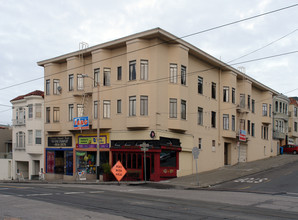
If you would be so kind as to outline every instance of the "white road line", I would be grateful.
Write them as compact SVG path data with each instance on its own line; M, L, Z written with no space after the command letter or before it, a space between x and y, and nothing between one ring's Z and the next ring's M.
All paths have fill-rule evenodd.
M90 191L89 193L93 194L100 193L104 193L104 191Z
M65 192L64 194L66 195L79 194L83 194L85 192Z
M46 196L53 195L52 193L45 193L43 194L30 194L24 195L28 197L42 196Z

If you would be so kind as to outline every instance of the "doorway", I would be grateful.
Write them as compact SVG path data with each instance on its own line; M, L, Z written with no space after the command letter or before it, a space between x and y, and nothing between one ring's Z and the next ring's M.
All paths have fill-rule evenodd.
M224 165L231 165L230 158L230 145L232 144L225 142L224 145Z

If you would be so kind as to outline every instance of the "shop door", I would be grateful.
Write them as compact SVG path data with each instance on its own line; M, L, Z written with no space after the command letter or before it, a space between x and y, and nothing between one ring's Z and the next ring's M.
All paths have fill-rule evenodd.
M229 160L229 143L226 143L225 141L224 146L224 165L230 165Z
M73 154L72 150L71 152L66 151L66 175L73 175Z
M143 177L145 181L145 174L146 176L146 181L149 181L150 180L151 166L151 159L150 155L146 155L146 161L144 161L143 170ZM146 169L145 166L145 162L146 164Z

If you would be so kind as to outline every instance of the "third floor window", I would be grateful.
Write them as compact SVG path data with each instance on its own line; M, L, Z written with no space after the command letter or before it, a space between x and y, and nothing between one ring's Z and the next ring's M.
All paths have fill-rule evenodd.
M106 86L110 86L110 81L111 69L109 68L104 68L104 72L103 76L104 74L103 85Z
M203 94L203 78L199 76L198 77L198 92L199 94Z
M170 83L177 83L177 64L170 64Z
M181 83L182 85L186 85L186 67L182 65L181 66Z
M130 61L129 64L129 78L130 82L132 80L136 80L136 61L134 60L135 61Z
M141 60L140 69L140 79L143 80L148 80L148 60Z

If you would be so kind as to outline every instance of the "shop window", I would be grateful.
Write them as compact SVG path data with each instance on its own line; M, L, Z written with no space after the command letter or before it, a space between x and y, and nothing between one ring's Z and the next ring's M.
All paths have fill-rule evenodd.
M137 167L137 165L136 154L133 154L132 159L132 168L136 169Z
M138 167L136 168L141 169L142 167L142 155L140 154L138 154Z
M160 167L176 167L176 151L165 150L162 150L161 154L160 152Z
M89 174L95 174L96 172L96 152L79 151L77 152L76 153L76 165L77 171L84 171Z
M128 154L127 157L127 168L131 168L131 154Z

